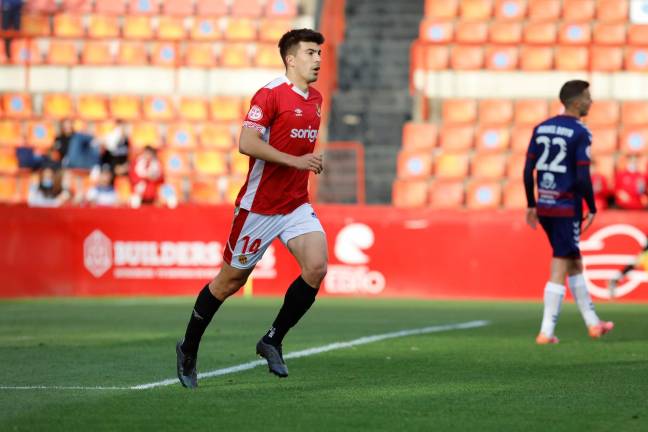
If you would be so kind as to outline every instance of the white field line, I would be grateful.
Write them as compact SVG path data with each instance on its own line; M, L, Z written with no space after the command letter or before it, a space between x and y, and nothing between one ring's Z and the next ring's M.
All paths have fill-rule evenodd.
M367 336L344 342L336 342L326 345L288 353L284 355L285 359L301 358L335 350L349 348L395 338L457 330L477 328L489 325L490 321L479 320L462 323L432 326L415 329L404 330L376 335ZM96 386L85 387L81 386L0 386L0 390L142 390L178 384L177 377L165 380L132 386L110 386L106 387ZM261 359L199 374L198 378L203 379L235 373L255 368L267 364L265 360Z

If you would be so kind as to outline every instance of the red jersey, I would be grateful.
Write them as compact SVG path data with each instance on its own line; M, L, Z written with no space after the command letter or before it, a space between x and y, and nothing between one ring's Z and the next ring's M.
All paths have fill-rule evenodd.
M646 179L642 173L626 171L618 172L615 179L615 199L616 203L620 208L627 209L641 209L645 208L648 201L648 197L646 197Z
M252 99L250 108L242 127L253 128L260 132L264 141L282 152L297 156L313 152L319 130L322 98L320 93L310 86L306 94L294 86L285 76L276 79L258 91ZM301 205L308 202L308 170L300 170L250 157L248 174L236 200L236 206L255 213L270 215L279 214L288 214Z

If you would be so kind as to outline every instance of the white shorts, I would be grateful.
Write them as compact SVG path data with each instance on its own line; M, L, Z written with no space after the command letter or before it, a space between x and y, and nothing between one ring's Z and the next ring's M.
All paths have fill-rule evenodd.
M320 222L310 204L306 203L302 205L289 214L281 215L264 215L237 208L235 214L228 242L223 253L223 258L226 263L238 269L248 269L253 267L262 257L266 250L277 236L286 245L291 239L310 232L324 232Z

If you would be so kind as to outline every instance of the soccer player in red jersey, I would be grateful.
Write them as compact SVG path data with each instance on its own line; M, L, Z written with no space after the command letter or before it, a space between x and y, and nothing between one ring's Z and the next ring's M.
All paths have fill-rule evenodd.
M247 178L238 195L231 232L223 256L224 263L218 275L202 289L198 296L183 339L176 344L178 378L184 387L197 388L196 360L201 337L220 305L243 286L255 266L274 239L279 237L296 259L301 269L301 275L288 287L283 304L270 329L257 343L256 352L267 360L270 372L282 378L289 374L282 355L282 340L290 328L294 326L313 304L321 282L326 274L328 258L326 238L322 227L309 201L307 188L309 172L318 174L323 170L322 155L313 153L320 123L322 97L318 91L309 85L317 80L321 61L321 47L325 38L319 33L309 29L287 31L279 42L279 51L286 68L286 74L267 84L254 95L240 135L239 151L250 158Z

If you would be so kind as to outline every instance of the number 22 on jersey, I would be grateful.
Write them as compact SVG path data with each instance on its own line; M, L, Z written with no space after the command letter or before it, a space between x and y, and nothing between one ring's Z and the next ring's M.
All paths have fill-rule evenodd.
M537 162L536 167L537 171L548 171L556 173L567 173L567 167L561 164L567 155L567 144L564 138L560 137L554 137L550 139L549 137L543 135L536 137L536 144L544 146L543 152ZM550 162L547 161L549 157L552 146L558 146L558 151Z

